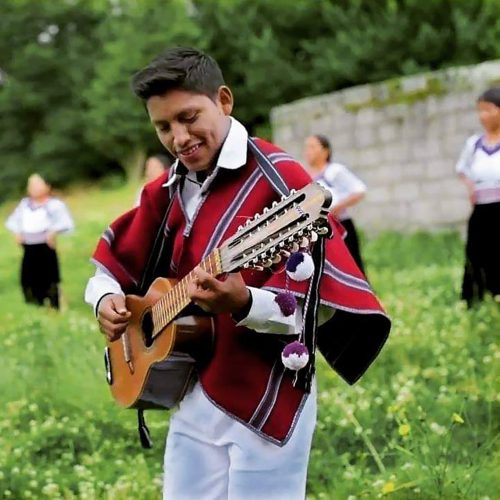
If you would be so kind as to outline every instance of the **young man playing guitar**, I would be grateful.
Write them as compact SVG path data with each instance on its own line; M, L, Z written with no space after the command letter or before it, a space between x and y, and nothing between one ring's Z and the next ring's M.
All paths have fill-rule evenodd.
M218 276L197 265L247 221L288 194L290 189L299 190L312 181L302 167L288 155L267 141L250 138L244 126L232 117L233 97L215 60L193 48L170 48L133 77L133 91L143 100L160 141L177 159L170 172L145 187L139 206L115 220L102 236L93 258L98 270L88 283L85 300L95 308L100 328L110 342L115 342L125 333L130 318L125 295L143 291L157 275L173 278L191 277L186 292L191 302L212 316L215 325L213 352L197 369L197 380L171 417L165 452L164 499L297 499L305 497L307 465L316 416L314 349L316 344L332 367L349 383L354 383L373 361L387 337L391 325L375 296L343 245L342 228L330 219L331 236L323 243L324 253L314 255L323 272L316 272L316 293L308 291L307 281L294 281L284 272L259 268ZM297 372L285 367L281 360L283 348L302 333L309 350L309 364ZM294 312L277 300L279 294L292 294L299 302ZM312 314L304 306L315 301L317 305ZM160 250L152 260L151 253L159 240ZM154 270L145 276L145 268Z

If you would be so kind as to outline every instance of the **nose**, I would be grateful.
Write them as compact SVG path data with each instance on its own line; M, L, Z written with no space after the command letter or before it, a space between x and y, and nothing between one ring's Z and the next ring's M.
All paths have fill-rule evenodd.
M190 136L189 132L187 128L184 124L172 124L171 130L173 141L174 150L178 151L183 149L188 145L190 140Z

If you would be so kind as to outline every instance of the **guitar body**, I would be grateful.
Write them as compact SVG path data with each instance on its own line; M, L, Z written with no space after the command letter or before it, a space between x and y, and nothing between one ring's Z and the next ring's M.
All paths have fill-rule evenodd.
M107 343L105 353L106 375L113 397L121 406L129 408L170 408L176 405L182 398L194 381L195 369L195 358L201 351L205 354L210 350L213 334L213 321L211 317L202 317L188 316L179 318L170 323L152 338L152 330L151 307L175 286L176 280L158 277L153 283L144 297L130 295L126 296L126 304L131 316L126 332L116 341Z

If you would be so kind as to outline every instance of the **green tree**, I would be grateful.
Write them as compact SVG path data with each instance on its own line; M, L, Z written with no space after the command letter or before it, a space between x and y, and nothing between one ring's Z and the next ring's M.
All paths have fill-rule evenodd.
M10 0L2 5L2 22L0 26L0 53L2 57L0 65L6 76L0 94L0 196L24 185L28 172L39 171L56 184L84 176L92 176L99 172L97 165L107 162L107 158L97 152L82 139L82 115L85 104L81 92L92 71L93 61L88 56L94 46L93 35L99 19L94 11L90 10L84 2L31 2Z
M268 118L271 107L290 101L355 85L454 65L469 64L500 57L500 0L314 0L170 0L166 2L151 0L75 0L60 2L45 0L3 0L0 27L0 70L6 78L0 90L0 199L23 185L28 172L37 170L59 183L105 175L111 171L126 173L129 178L137 177L145 153L160 149L141 103L130 92L130 76L164 48L173 45L194 45L212 54L219 62L236 98L235 115L247 125L251 132L266 137L270 135Z
M109 156L122 165L131 179L138 177L147 151L162 148L161 144L157 141L143 105L133 94L130 87L131 76L150 61L152 57L171 45L195 45L200 33L190 16L189 3L183 0L172 0L168 2L158 2L154 0L144 0L140 2L125 2L102 22L98 31L98 42L101 49L95 65L95 74L83 94L88 106L85 116L85 136L89 143L104 155Z
M500 57L500 2L496 0L327 0L270 1L265 0L199 0L195 2L198 22L203 28L206 47L220 62L229 83L233 86L237 101L236 113L248 126L259 131L266 126L270 107L304 97L333 91L359 84L456 65L473 63Z

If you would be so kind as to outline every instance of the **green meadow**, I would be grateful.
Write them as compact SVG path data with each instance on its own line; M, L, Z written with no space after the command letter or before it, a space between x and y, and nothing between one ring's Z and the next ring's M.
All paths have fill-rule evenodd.
M363 250L370 279L393 321L392 335L379 358L360 382L351 388L321 362L318 370L319 392L319 415L309 469L308 499L392 498L397 499L500 499L498 476L499 359L500 307L489 299L469 312L458 300L464 246L457 233L402 235L388 233L364 242ZM159 499L161 494L163 445L168 425L168 412L148 412L147 419L155 445L152 450L142 450L137 437L135 412L120 409L112 402L104 377L102 354L104 342L89 307L82 301L86 281L94 269L88 261L98 238L111 219L132 205L138 186L110 187L90 187L64 195L76 220L76 232L60 238L58 244L63 276L61 313L24 304L18 282L20 251L2 225L0 229L0 410L0 498ZM15 204L0 206L0 219L4 220Z

